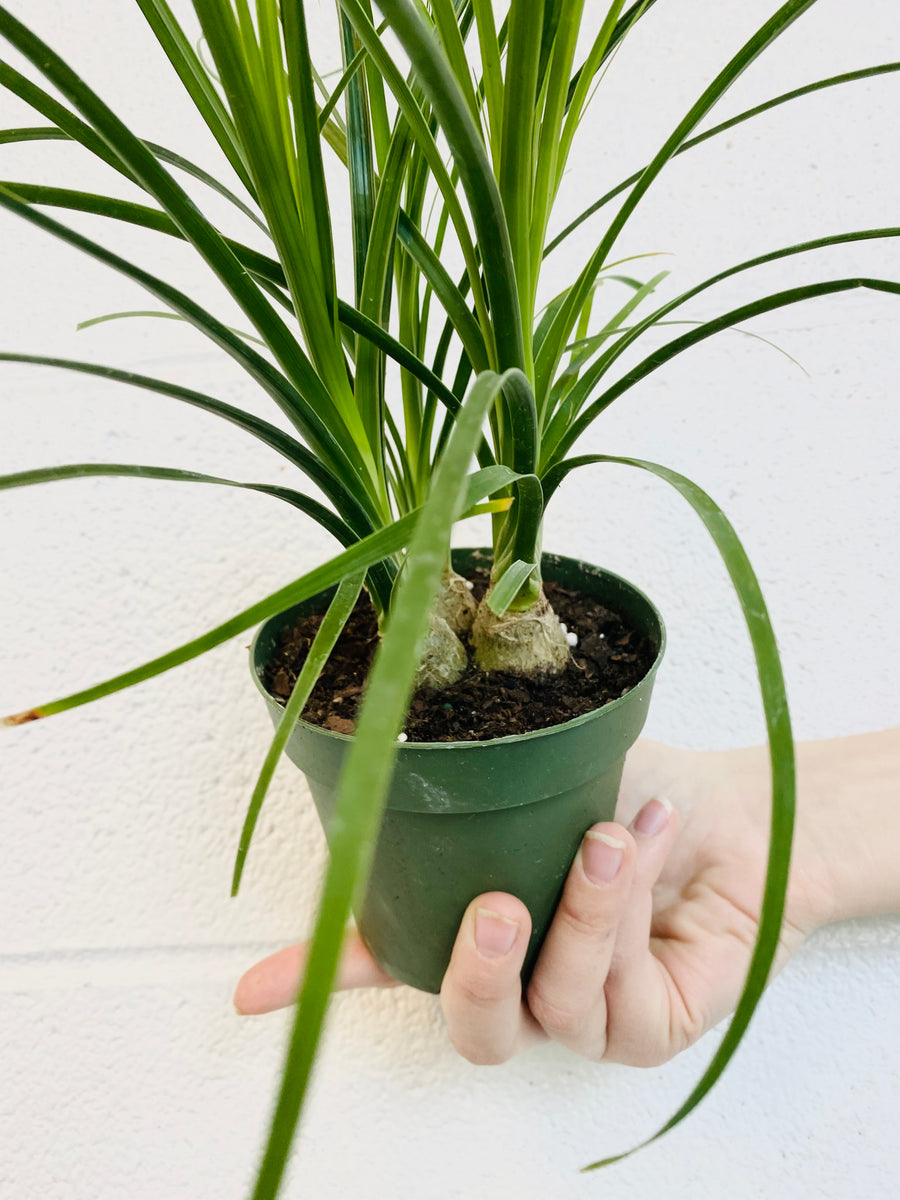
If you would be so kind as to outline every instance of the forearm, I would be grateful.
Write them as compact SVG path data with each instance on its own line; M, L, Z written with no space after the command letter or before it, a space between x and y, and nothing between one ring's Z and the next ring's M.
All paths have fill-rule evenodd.
M875 733L798 745L798 816L796 850L798 859L810 872L820 868L823 884L831 894L819 917L819 923L850 917L900 911L900 727Z
M845 918L900 911L900 727L875 733L797 744L797 815L786 919L805 930ZM717 754L716 771L726 773L736 782L746 807L756 807L770 795L768 753L764 746Z

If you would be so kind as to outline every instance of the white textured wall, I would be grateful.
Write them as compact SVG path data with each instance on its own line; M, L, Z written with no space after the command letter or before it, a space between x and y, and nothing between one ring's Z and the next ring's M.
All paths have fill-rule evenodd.
M239 901L228 900L230 865L246 801L269 737L268 721L247 678L244 636L191 665L90 708L2 734L0 783L0 1194L4 1200L186 1200L244 1197L266 1127L286 1027L283 1017L242 1021L230 1010L230 990L246 964L308 929L324 848L308 798L291 769L278 772ZM578 1176L580 1164L642 1138L674 1109L713 1052L718 1034L659 1071L589 1066L550 1046L501 1068L469 1067L447 1047L435 999L404 989L337 999L286 1195L329 1198L575 1197L894 1197L900 1184L895 1145L900 1095L900 923L886 919L830 929L816 938L774 985L735 1064L698 1113L660 1144L603 1175ZM873 728L898 721L898 298L859 292L770 315L751 326L802 363L807 374L760 341L727 333L660 372L613 408L589 437L590 447L657 458L693 476L727 507L761 575L783 649L797 733L810 738ZM174 484L95 480L2 494L0 527L3 640L0 712L66 693L178 644L296 576L330 549L327 538L270 498ZM896 223L898 78L828 92L745 126L674 163L621 242L622 252L665 251L679 289L753 253L826 232ZM648 732L683 744L725 746L761 738L748 645L722 570L690 510L662 485L617 468L596 469L558 495L546 544L623 571L656 597L669 624L670 646ZM290 472L248 437L175 402L37 368L0 365L2 471L87 459L178 465L242 479L288 481ZM148 303L133 286L4 214L0 219L0 348L94 359L173 378L269 413L268 406L195 333L175 323L133 322L75 334L77 319ZM641 164L732 51L775 9L774 0L663 0L613 66L566 191L575 206ZM216 166L216 159L132 5L118 0L8 0L145 135ZM900 57L900 25L894 0L824 0L736 85L723 115L820 76ZM883 241L779 265L705 295L690 315L705 317L790 282L857 274L900 278L899 248ZM119 186L75 149L44 144L0 148L0 177ZM230 313L177 244L120 230L115 245ZM1 126L32 123L23 107L0 95Z

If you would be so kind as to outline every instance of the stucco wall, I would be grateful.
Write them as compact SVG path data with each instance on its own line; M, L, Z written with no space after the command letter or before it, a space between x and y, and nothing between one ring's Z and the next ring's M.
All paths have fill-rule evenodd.
M325 855L305 788L287 765L277 773L238 901L227 899L232 852L270 727L247 677L244 636L174 673L60 718L3 733L0 752L0 1195L6 1200L189 1200L245 1196L265 1131L286 1028L284 1016L240 1020L230 1008L232 985L246 964L307 930ZM575 1197L894 1197L899 1184L895 1144L900 1098L900 921L888 919L835 926L817 936L774 984L735 1063L698 1113L664 1141L603 1175L578 1176L578 1166L644 1138L678 1105L715 1049L719 1032L659 1071L590 1066L549 1045L501 1068L472 1068L446 1045L436 1000L408 990L338 997L285 1195L329 1198ZM798 736L830 736L896 723L898 706L898 298L861 291L773 314L750 325L806 368L756 339L727 332L664 369L613 407L582 445L664 461L695 478L727 508L760 574L782 647ZM176 646L295 577L331 550L328 537L268 497L159 482L88 480L1 495L2 713L65 693ZM835 89L756 120L681 158L636 215L621 242L622 254L669 253L629 269L650 273L671 266L670 294L754 254L822 233L897 224L899 78ZM620 468L596 468L562 490L548 520L546 545L620 570L653 595L666 617L671 641L647 733L682 744L725 747L760 740L763 731L748 645L726 577L694 515L662 485ZM241 479L290 481L290 471L249 437L175 402L48 370L1 364L0 471L89 459L177 466ZM86 358L173 378L271 415L267 404L197 335L175 322L127 322L75 333L76 320L119 309L154 307L135 287L9 216L0 214L0 348ZM774 0L664 0L614 63L565 186L569 214L645 161L713 74L775 7ZM144 135L216 167L218 161L133 6L118 0L9 0ZM823 0L734 87L723 116L819 77L900 57L900 25L893 0ZM877 241L769 267L704 296L688 315L703 318L790 283L854 275L900 278L898 245ZM0 176L132 192L72 147L0 147ZM230 316L232 310L176 243L122 229L113 244ZM0 127L35 123L23 106L0 93ZM569 270L592 245L588 234L569 249Z

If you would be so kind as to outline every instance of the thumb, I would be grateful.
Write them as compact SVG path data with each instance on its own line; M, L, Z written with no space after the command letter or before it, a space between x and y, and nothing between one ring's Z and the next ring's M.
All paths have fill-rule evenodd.
M308 956L309 943L300 943L277 952L255 964L239 980L233 999L235 1010L242 1015L253 1015L267 1013L293 1004L297 996ZM375 961L356 929L350 929L347 934L339 967L336 988L342 990L369 987L389 987L398 985Z

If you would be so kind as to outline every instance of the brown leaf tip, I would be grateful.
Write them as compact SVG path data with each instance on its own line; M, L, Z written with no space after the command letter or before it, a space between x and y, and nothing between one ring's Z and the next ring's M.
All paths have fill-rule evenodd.
M1 723L5 726L17 726L40 719L44 714L38 709L33 709L8 716L2 719Z

